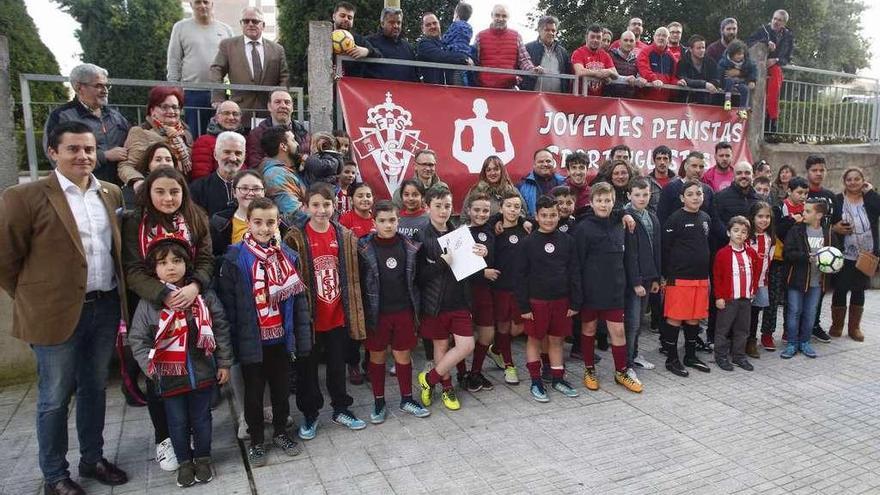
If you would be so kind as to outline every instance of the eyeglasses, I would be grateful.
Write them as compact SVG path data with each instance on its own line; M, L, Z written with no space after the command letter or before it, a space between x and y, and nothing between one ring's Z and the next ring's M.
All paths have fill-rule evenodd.
M249 24L258 25L260 24L264 21L260 19L255 19L250 18L246 19L241 19L240 23L245 24Z
M224 111L219 114L222 116L229 117L227 116L239 117L242 115L241 112L233 111Z
M108 84L104 84L98 83L96 84L84 84L82 85L87 86L95 89L99 91L110 91L112 87L112 85Z
M241 194L245 195L250 194L258 194L264 192L264 188L262 187L255 187L251 188L247 187L238 187L236 188Z
M181 109L181 107L177 105L163 104L158 106L162 111L167 112L179 112Z

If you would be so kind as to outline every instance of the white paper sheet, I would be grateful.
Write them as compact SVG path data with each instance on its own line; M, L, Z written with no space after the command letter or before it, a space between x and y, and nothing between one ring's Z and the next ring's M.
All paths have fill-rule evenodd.
M441 248L446 248L451 257L450 266L456 279L460 281L478 271L486 268L487 264L483 258L473 253L473 248L475 242L468 226L463 226L438 238L438 241Z

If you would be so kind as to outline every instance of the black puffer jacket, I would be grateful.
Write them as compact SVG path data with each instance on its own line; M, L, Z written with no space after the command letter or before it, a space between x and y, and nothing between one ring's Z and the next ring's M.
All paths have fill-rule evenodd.
M435 316L440 313L442 304L447 291L463 291L463 295L469 307L471 303L471 293L468 278L458 282L453 274L451 269L441 257L441 249L437 240L442 234L429 222L426 227L420 230L413 239L421 244L417 258L417 284L420 288L421 304L421 314ZM449 233L455 228L452 223L448 221L447 226Z
M616 213L607 218L599 218L589 209L575 229L574 236L581 269L583 300L583 308L600 310L607 309L622 309L624 305L624 292L626 287L625 252L625 230L621 222L620 214Z
M713 231L714 246L719 248L728 243L727 228L727 224L732 217L739 216L743 216L747 218L750 210L753 205L760 200L752 186L745 193L740 187L735 184L731 185L717 193L714 197L713 203L715 210L713 217Z
M364 302L365 320L368 331L377 327L380 313L380 294L381 290L378 257L373 240L376 234L372 232L358 241L358 251L362 285L362 294ZM406 254L406 272L407 286L415 318L419 316L420 300L420 292L415 283L417 267L417 258L420 245L403 235L399 235Z

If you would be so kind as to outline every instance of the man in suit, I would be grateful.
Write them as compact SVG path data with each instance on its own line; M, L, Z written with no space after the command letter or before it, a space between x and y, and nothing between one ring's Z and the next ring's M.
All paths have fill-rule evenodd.
M225 75L231 84L240 84L288 87L288 69L284 47L279 44L263 38L264 21L262 12L257 7L248 7L242 10L241 24L244 35L225 39L220 42L218 52L210 69L211 82L222 83ZM231 99L239 104L245 114L255 111L264 112L269 99L269 92L233 91ZM223 91L214 91L212 101L215 106L225 99Z
M13 298L13 335L31 345L37 361L38 379L37 432L39 464L45 481L44 494L83 495L83 489L71 479L66 458L68 447L67 421L70 396L76 392L76 422L80 452L79 475L113 486L126 483L128 475L103 457L103 436L108 368L121 318L126 306L121 254L121 242L117 211L122 205L122 193L116 185L98 180L93 174L97 161L96 138L86 123L71 121L55 125L48 139L48 154L58 167L46 179L11 187L0 197L0 287Z

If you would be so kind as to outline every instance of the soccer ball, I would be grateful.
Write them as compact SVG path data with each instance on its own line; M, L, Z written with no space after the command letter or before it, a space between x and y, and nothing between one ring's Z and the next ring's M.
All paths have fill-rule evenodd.
M349 31L342 29L336 29L331 34L332 47L334 54L341 54L355 47L355 42L353 36Z
M819 249L816 254L818 268L822 273L829 274L834 274L840 271L844 263L844 259L840 250L831 246L827 246Z

